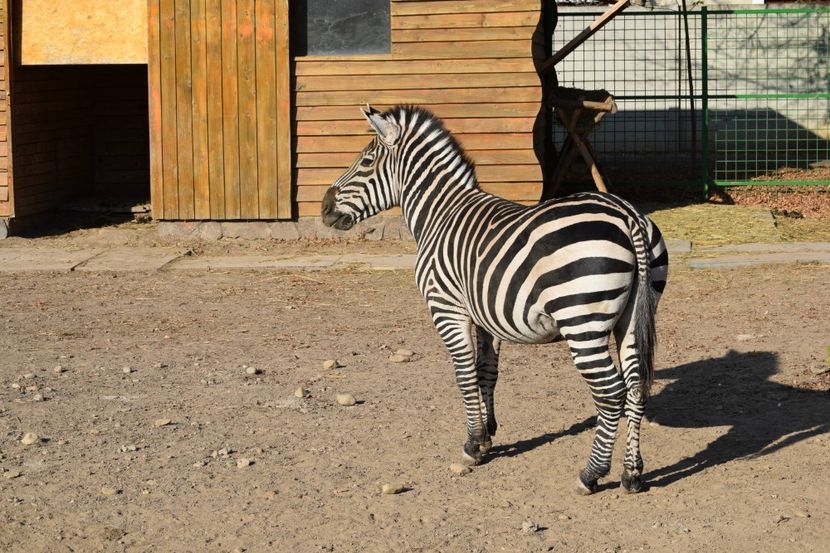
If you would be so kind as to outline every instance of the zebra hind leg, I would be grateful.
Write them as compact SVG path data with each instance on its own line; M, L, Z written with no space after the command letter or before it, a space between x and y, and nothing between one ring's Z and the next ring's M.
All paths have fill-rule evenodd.
M597 481L610 471L613 448L618 426L623 410L626 394L625 384L611 357L608 345L608 337L597 340L583 341L566 337L576 366L589 386L597 411L597 425L590 455L586 466L579 474L577 492L585 496L596 491Z
M485 423L486 435L480 448L482 453L486 453L492 448L492 438L496 433L498 425L496 419L494 409L494 391L498 377L498 370L499 352L501 341L493 336L481 327L476 327L476 339L477 345L476 368L481 399L482 416Z
M624 461L624 467L621 477L621 487L628 493L637 493L643 490L642 474L644 466L640 446L640 440L641 422L644 415L645 399L641 392L641 383L639 375L639 357L634 336L632 320L633 309L629 306L623 314L615 329L615 336L624 379L626 384L625 412L627 424L626 451Z

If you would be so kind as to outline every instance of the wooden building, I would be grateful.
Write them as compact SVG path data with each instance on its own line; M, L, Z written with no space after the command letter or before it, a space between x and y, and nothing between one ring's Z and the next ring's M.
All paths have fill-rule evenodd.
M335 3L319 0L141 0L55 2L48 0L0 0L0 79L0 217L30 217L53 209L79 195L126 195L151 199L153 218L160 220L277 220L318 215L324 189L347 167L371 136L358 108L367 102L381 109L400 103L422 104L444 119L477 164L479 179L486 190L522 202L535 202L541 193L542 173L534 151L534 124L539 137L541 85L533 62L545 56L543 41L531 42L540 19L540 0L357 0ZM339 29L325 18L348 22ZM352 18L331 11L353 9Z

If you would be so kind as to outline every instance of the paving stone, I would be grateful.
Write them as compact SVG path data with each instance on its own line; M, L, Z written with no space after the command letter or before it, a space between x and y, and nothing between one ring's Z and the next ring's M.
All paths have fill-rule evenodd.
M267 239L271 238L269 223L261 222L225 222L221 223L222 227L223 236L229 238L235 238L251 240L262 239Z
M169 238L177 240L186 239L193 239L198 237L196 233L201 223L197 222L167 221L160 221L157 227L157 233L160 238Z
M692 245L691 241L685 240L681 240L671 239L666 241L666 245L670 255L674 255L690 253L692 249Z
M0 272L56 271L61 272L69 272L79 265L93 258L105 250L97 249L87 249L71 251L57 248L4 248L0 249Z
M351 266L362 266L371 270L394 270L414 268L416 259L415 254L383 255L357 254L345 254L337 260L336 267Z
M298 234L301 239L314 239L316 230L315 221L310 218L302 218L295 222L295 229L297 230Z
M300 239L300 234L295 223L288 221L283 222L275 222L270 224L270 235L272 239L287 241Z
M202 223L197 230L197 234L200 239L210 241L215 241L220 239L224 236L221 222L209 221Z
M687 260L688 266L692 268L713 269L723 269L752 266L776 264L803 263L830 263L830 252L783 252L781 253L773 253L750 255L740 255L722 256L711 258L695 258Z
M358 237L359 227L344 231L325 226L319 217L303 218L296 222L296 227L301 238L306 239L323 239L344 240Z
M196 256L179 258L168 265L166 269L175 270L266 270L270 269L295 270L312 270L323 269L331 267L339 260L340 256L305 256L289 258L283 258L265 255L238 255L234 256Z
M124 247L118 247L104 252L88 260L75 268L76 271L124 271L128 272L141 271L153 271L158 270L182 255L180 250L168 248Z
M326 239L345 240L358 238L362 232L362 226L358 225L347 231L339 230L325 225L319 217L313 219L312 227L313 231L312 238L321 239Z
M377 241L382 240L384 236L385 222L382 217L377 220L379 221L369 225L364 230L362 238L369 241Z
M384 240L412 240L412 237L402 217L398 216L399 217L392 217L386 218L384 236Z
M830 242L783 242L781 243L755 243L728 245L713 247L701 248L698 253L748 253L771 252L830 252Z

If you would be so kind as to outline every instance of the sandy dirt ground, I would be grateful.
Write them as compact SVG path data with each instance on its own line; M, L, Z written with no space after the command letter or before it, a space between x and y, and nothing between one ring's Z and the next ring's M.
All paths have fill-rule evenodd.
M588 457L594 407L564 345L504 346L496 402L500 429L486 462L464 476L452 474L448 465L459 461L465 435L463 411L446 352L432 327L410 271L285 273L264 272L121 274L5 274L0 282L0 551L17 552L315 552L435 551L440 552L827 551L830 543L830 374L817 375L830 343L828 267L793 266L710 272L686 270L676 263L660 309L657 380L644 427L643 448L649 489L638 495L626 495L618 489L623 449L617 448L612 472L594 496L576 496L574 479ZM410 363L390 363L389 356L400 347L416 352ZM334 402L337 393L353 394L358 404L344 407ZM403 494L382 495L382 484L405 486ZM311 397L295 398L296 387L305 385ZM324 370L327 359L337 359L343 366ZM28 432L38 436L29 446L20 442Z

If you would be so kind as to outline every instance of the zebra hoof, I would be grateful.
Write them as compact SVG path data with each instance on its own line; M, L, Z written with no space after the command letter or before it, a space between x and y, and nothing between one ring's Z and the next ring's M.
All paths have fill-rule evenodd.
M492 447L492 441L490 438L486 438L479 447L481 453L484 454L488 453Z
M581 478L578 478L577 483L576 491L578 495L587 496L592 494L596 491L597 487L596 482L591 483L587 483L583 482Z
M480 448L481 446L477 444L473 445L469 443L465 445L462 451L462 464L469 466L475 466L481 463L482 458L482 454Z
M633 494L641 492L643 489L643 484L639 475L630 474L627 470L623 470L621 477L621 487L626 493Z

